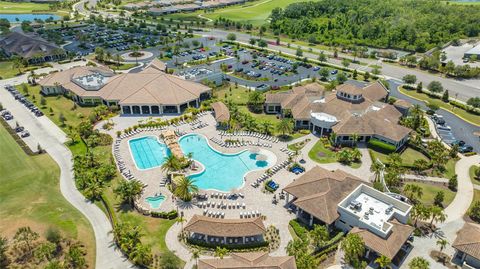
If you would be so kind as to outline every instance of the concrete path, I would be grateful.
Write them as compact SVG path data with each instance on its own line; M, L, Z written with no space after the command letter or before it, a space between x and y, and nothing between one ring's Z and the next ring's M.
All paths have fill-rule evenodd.
M60 178L60 189L63 196L76 208L85 215L91 224L95 234L96 244L96 268L108 269L129 268L133 268L130 262L124 258L123 254L115 248L113 237L110 233L112 228L108 219L104 213L94 204L85 199L83 195L77 190L74 182L72 156L71 152L64 144L66 137L64 133L51 121L45 116L38 118L36 117L20 103L15 100L8 91L5 90L3 86L13 80L20 82L26 82L26 76L22 76L6 81L0 81L0 99L4 107L12 112L16 120L30 132L32 136L36 138L42 146L57 163L61 171Z

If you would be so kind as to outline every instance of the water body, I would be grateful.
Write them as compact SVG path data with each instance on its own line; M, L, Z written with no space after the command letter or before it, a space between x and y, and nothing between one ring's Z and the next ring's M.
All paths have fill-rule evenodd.
M10 22L12 23L25 21L29 21L33 22L34 20L39 19L44 21L50 18L53 18L53 20L59 20L60 16L52 14L4 14L0 13L0 19L6 19Z

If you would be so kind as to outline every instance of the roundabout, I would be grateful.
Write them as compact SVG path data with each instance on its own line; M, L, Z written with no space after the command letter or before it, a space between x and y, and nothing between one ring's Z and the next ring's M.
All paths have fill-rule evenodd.
M151 58L154 56L153 53L146 51L139 51L135 52L127 52L123 54L121 54L121 58L126 61L135 61L146 60Z

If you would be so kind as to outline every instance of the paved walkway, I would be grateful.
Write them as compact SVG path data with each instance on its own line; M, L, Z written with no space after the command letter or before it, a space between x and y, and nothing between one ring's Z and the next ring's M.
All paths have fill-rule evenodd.
M16 84L26 82L26 75L11 79L0 81L0 99L5 108L11 111L17 121L29 131L33 137L39 141L41 145L57 163L61 171L60 178L60 189L63 196L76 208L85 215L91 224L95 234L96 244L96 268L116 269L119 268L131 268L133 267L129 261L124 258L121 252L117 250L113 242L113 237L110 233L112 228L109 221L104 213L94 204L86 200L82 194L75 188L72 166L72 155L70 151L64 144L66 137L64 133L52 122L45 116L38 118L36 117L20 103L15 100L3 86L6 84Z

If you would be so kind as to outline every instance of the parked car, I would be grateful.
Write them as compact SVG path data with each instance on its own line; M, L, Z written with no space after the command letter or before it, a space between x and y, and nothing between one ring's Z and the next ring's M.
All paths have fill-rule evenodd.
M459 150L460 153L466 153L471 152L473 151L473 147L469 145L465 145L459 148Z
M28 131L24 131L19 135L23 138L30 136L30 133Z

